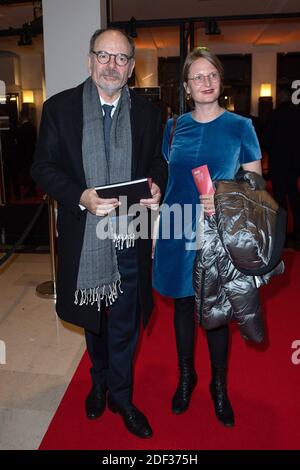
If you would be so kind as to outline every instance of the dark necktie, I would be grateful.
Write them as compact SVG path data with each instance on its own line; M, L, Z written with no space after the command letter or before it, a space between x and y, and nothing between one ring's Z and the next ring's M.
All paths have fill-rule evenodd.
M114 106L112 105L103 104L102 107L104 114L103 120L104 138L105 148L107 160L109 163L109 157L110 137L110 133L112 121L111 113Z

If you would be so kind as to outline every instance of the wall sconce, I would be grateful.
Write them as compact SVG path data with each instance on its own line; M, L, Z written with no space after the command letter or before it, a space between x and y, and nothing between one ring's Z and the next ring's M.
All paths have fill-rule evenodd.
M212 19L210 19L205 21L205 34L208 35L220 35L221 33L221 31L216 20Z
M29 90L24 90L22 94L23 94L23 103L34 103L34 96L33 91Z
M30 32L26 30L23 30L20 35L20 37L18 43L19 46L28 46L32 45L32 36Z
M270 97L272 96L271 91L271 84L269 83L262 83L260 87L260 97Z

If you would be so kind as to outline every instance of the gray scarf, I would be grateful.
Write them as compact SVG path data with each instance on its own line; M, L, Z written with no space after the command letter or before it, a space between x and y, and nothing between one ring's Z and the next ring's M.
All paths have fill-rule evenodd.
M90 188L131 180L132 145L130 115L130 97L128 87L123 88L119 102L112 119L110 139L110 159L107 163L104 141L103 115L97 88L92 79L88 78L84 83L83 94L83 134L82 147L83 163L87 187ZM87 211L85 230L77 280L77 289L75 293L75 304L85 305L97 303L99 311L101 300L105 299L106 305L111 305L118 296L118 288L121 293L121 281L118 269L115 244L111 238L99 239L96 235L96 228L100 218Z

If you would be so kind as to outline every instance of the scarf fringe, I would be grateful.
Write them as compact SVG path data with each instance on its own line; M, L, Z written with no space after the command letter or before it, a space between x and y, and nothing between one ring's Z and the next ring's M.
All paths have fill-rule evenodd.
M100 311L101 307L101 301L105 301L106 307L111 306L115 301L118 297L119 293L123 294L121 287L121 280L117 280L111 284L100 287L81 289L77 289L75 292L75 297L74 304L79 306L86 305L94 305L94 303L97 303L97 310Z
M113 235L113 239L114 245L117 250L123 250L124 248L124 243L126 246L126 248L134 247L135 243L135 235L134 233L130 234L118 234L118 235L114 233Z

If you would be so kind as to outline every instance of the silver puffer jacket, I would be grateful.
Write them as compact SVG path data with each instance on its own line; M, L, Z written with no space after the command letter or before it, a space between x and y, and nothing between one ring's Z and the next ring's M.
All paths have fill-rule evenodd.
M194 268L193 280L196 297L196 311L200 324L207 330L225 325L231 321L236 321L243 339L261 342L264 337L264 328L258 290L262 284L267 284L271 277L284 272L284 265L280 258L284 243L286 215L265 189L265 182L261 176L253 172L241 171L237 176L236 180L224 180L216 182L215 202L216 214L204 217L204 234L201 248L197 251Z

